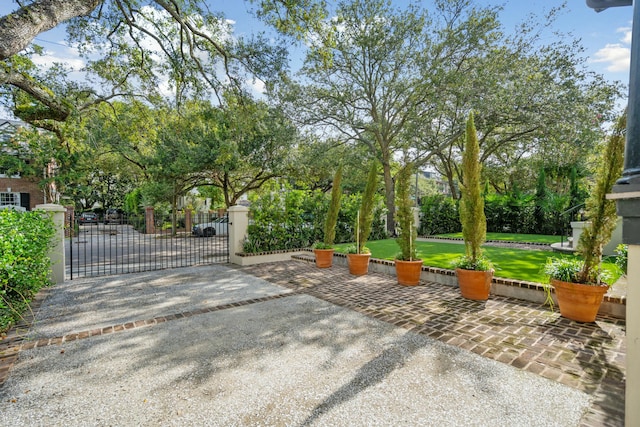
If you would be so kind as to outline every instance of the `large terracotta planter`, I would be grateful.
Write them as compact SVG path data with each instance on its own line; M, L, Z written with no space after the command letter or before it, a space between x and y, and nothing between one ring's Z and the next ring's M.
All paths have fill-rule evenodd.
M370 254L347 254L347 258L349 270L350 274L358 276L367 274L370 257Z
M316 267L321 268L328 268L332 266L333 255L334 253L334 249L314 249Z
M580 322L594 322L603 299L604 294L608 291L609 287L606 285L595 286L561 281L555 279L551 279L551 284L554 287L561 315L566 318Z
M419 284L423 264L422 260L405 261L401 260L395 260L396 273L397 277L398 284L406 286L414 286Z
M489 299L490 287L494 272L493 270L485 271L468 270L459 268L455 270L460 290L463 297L469 299L479 301L485 301Z

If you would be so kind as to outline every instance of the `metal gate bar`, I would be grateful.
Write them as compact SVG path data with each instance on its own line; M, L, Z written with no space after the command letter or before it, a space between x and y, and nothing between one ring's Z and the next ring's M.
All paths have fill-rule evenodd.
M70 279L139 272L206 264L229 262L228 239L228 219L214 214L197 214L194 223L207 226L198 228L206 231L196 236L192 231L178 228L174 234L167 226L167 220L158 216L154 219L155 233L145 233L147 228L143 217L131 216L120 214L116 220L110 219L106 222L103 216L96 223L79 222L71 220L69 224L70 236L66 241L66 265L67 275Z

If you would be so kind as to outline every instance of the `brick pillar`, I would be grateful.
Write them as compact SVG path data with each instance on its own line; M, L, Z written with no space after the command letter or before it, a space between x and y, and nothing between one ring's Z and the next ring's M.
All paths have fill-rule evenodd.
M75 216L75 210L74 206L65 206L66 211L65 214L65 228L64 226L65 233L65 237L69 237L74 234Z
M151 206L147 206L149 207L145 207L145 223L146 227L145 232L147 234L155 234L154 208Z
M186 209L184 210L185 216L185 230L188 234L191 231L192 227L192 221L193 223L192 217L192 213L191 209Z

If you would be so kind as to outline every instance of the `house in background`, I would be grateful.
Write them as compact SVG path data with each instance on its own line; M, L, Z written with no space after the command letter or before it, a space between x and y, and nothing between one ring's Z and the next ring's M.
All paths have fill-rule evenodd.
M5 162L0 162L0 208L5 208L8 206L21 207L27 210L33 210L37 204L56 202L53 200L47 200L45 191L40 187L39 183L43 177L24 177L20 174L9 171L7 168L2 166ZM25 156L15 149L14 138L21 128L31 126L25 123L16 120L0 119L0 156ZM56 194L55 189L48 189L51 194ZM43 176L48 172L43 171ZM21 159L28 162L28 159Z

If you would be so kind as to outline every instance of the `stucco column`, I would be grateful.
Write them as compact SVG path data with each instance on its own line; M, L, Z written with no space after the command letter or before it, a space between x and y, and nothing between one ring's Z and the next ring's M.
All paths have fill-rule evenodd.
M571 248L577 248L580 238L584 230L590 223L586 221L571 221L570 224L572 228L572 241Z
M628 279L626 314L626 332L627 336L626 375L625 417L627 426L637 425L640 420L640 363L637 362L640 360L640 245L629 245L628 250L628 268L627 281Z
M53 242L52 246L49 250L49 254L51 261L51 268L50 279L54 284L58 284L64 282L65 276L65 252L64 237L65 215L66 210L63 206L55 204L38 204L35 208L46 212L53 220L55 228L55 233L53 237Z
M229 245L229 254L230 262L234 264L241 264L240 257L235 254L242 251L242 245L247 233L249 218L249 210L246 206L237 205L229 208L228 213Z
M616 200L618 214L623 217L622 241L628 245L627 297L626 312L626 334L627 344L626 367L625 426L640 426L640 365L638 361L640 357L640 184L624 184L614 186L614 193L607 195L607 198Z

